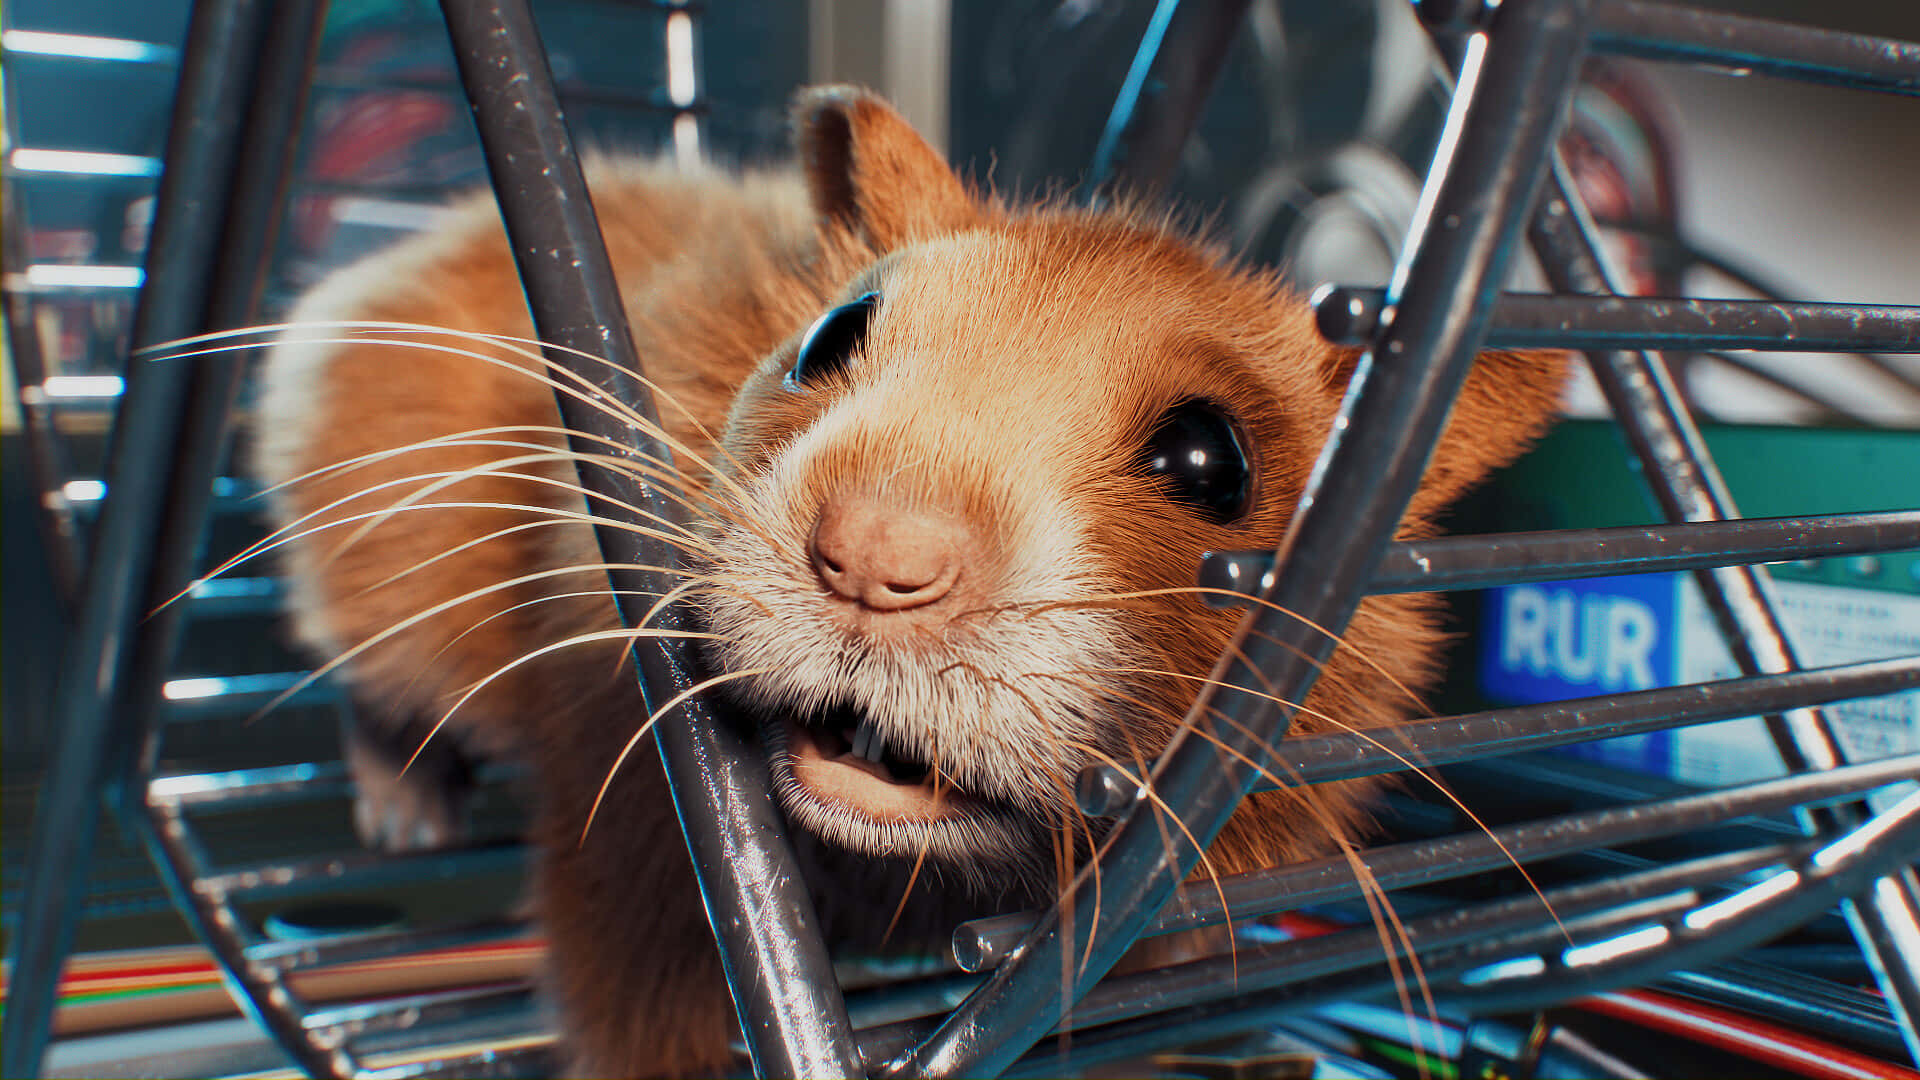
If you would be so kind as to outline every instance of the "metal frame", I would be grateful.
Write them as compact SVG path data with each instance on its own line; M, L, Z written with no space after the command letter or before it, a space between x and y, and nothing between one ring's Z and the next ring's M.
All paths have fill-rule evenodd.
M1477 349L1516 327L1527 304L1592 321L1579 335L1554 333L1537 318L1520 343L1601 350L1678 342L1781 349L1780 333L1818 322L1823 348L1912 350L1915 310L1619 300L1551 148L1580 57L1587 49L1718 64L1884 92L1920 93L1920 47L1623 0L1422 3L1430 29L1459 43L1460 81L1408 246L1387 291L1325 293L1321 324L1366 342L1354 384L1288 536L1272 559L1220 558L1208 570L1225 593L1245 591L1304 618L1250 613L1215 677L1262 695L1207 691L1188 718L1211 736L1179 738L1144 780L1090 770L1082 789L1090 810L1123 811L1100 848L1100 888L1084 873L1008 947L1009 929L969 925L982 961L1007 956L943 1021L902 1021L855 1033L810 916L756 753L692 710L658 736L756 1069L761 1075L980 1075L1058 1066L1054 1051L1031 1049L1070 1013L1077 1061L1236 1030L1328 996L1377 994L1391 977L1374 934L1242 950L1236 987L1215 959L1099 982L1135 937L1155 929L1201 852L1167 837L1157 806L1171 807L1204 845L1249 791L1291 769L1325 778L1385 764L1353 738L1282 742L1290 711L1268 700L1303 698L1344 623L1367 592L1534 580L1625 568L1712 567L1759 558L1913 547L1914 514L1709 524L1737 516L1659 360L1646 354L1596 351L1590 361L1669 519L1700 524L1540 538L1474 538L1396 546L1390 539ZM1511 827L1501 835L1523 856L1619 841L1626 818L1651 836L1760 805L1798 807L1810 837L1550 893L1583 943L1614 942L1615 959L1578 960L1531 900L1409 921L1406 942L1450 1000L1511 1006L1628 981L1749 942L1842 901L1909 1046L1919 1057L1920 960L1911 866L1920 799L1871 817L1858 796L1920 770L1913 757L1846 766L1814 701L1914 686L1920 661L1894 661L1798 673L1761 568L1696 570L1748 679L1434 722L1406 729L1406 751L1438 759L1496 752L1577 718L1585 735L1778 707L1772 730L1799 777L1691 799ZM224 415L225 377L204 361L134 366L83 607L59 696L63 743L40 822L3 1071L31 1076L44 1044L52 975L64 955L111 736L144 728L169 630L130 633L144 600L180 587L210 486L211 454L167 458L194 407ZM639 371L537 37L522 0L443 0L509 229L550 359L582 378L581 389L651 410L642 387L607 365L575 363L567 349L587 350ZM201 0L187 56L137 342L145 346L234 323L207 298L246 281L263 224L216 224L220 190L276 191L272 162L242 168L239 103L254 99L251 69L268 32L258 0ZM141 817L186 909L227 959L229 978L305 1068L340 1076L366 1072L350 1054L287 1027L299 1007L271 971L280 958L238 950L214 884L197 878L191 840L156 793ZM1108 143L1136 137L1164 150L1204 98L1209 64L1156 119L1134 122L1144 75L1116 109ZM1272 904L1354 887L1329 865L1251 874L1233 886ZM1561 297L1499 300L1498 281L1520 240L1530 240ZM1381 849L1366 856L1382 874L1416 872L1490 841L1478 836ZM660 701L686 685L697 661L651 639L636 651L648 695ZM1163 68L1162 43L1219 54L1218 22L1205 33L1152 35L1135 70ZM597 496L648 506L649 492L607 469L581 474ZM660 563L657 553L622 550L639 533L606 530L608 562ZM599 431L604 413L568 407L568 423L660 453L630 431ZM1769 868L1761 886L1720 899L1708 886ZM1412 570L1430 550L1452 553L1455 570ZM153 520L166 522L159 554L142 542ZM467 1060L436 1068L470 1073L502 1062ZM1163 31L1182 16L1170 0L1155 19ZM242 253L221 260L214 238Z

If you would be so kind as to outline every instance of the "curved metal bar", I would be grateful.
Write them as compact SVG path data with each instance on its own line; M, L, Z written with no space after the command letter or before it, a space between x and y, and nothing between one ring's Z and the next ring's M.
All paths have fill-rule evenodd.
M1452 537L1396 542L1389 546L1369 584L1370 593L1458 590L1596 576L1678 571L1748 563L1817 558L1920 548L1920 510L1668 524ZM1209 552L1203 559L1198 579L1199 586L1254 595L1273 571L1274 559L1270 551Z
M1563 349L1761 350L1773 352L1920 352L1920 307L1746 300L1505 293L1497 300L1484 348ZM1362 345L1375 334L1385 302L1381 289L1337 285L1318 288L1312 297L1319 329L1330 342Z
M1804 774L1698 794L1576 813L1479 832L1408 842L1364 851L1354 856L1365 869L1364 879L1385 890L1450 879L1514 864L1710 828L1733 817L1780 812L1808 803L1860 796L1876 788L1920 777L1920 753L1825 772ZM1144 929L1142 936L1179 932L1295 907L1360 896L1363 887L1354 862L1345 857L1326 857L1282 869L1253 872L1181 886L1176 898ZM977 971L999 961L1033 923L1032 913L1018 913L964 922L954 933L953 952L963 970Z
M1552 891L1545 898L1530 896L1405 920L1405 937L1392 944L1400 966L1410 952L1419 956L1422 976L1438 1001L1482 1013L1530 1010L1575 994L1641 983L1673 967L1707 965L1823 912L1840 897L1899 866L1920 843L1920 791L1866 826L1829 845L1787 844L1711 857ZM1163 1046L1170 1031L1189 1041L1241 1031L1329 1000L1357 1000L1391 995L1405 980L1401 967L1381 956L1381 937L1372 926L1287 942L1112 980L1084 999L1074 1018L1076 1065ZM1695 890L1782 862L1794 865L1753 886L1703 906ZM1037 1051L1024 1066L1059 1065L1056 1055ZM872 1033L875 1052L895 1033L884 1029Z
M1164 1045L1172 1037L1189 1042L1247 1029L1275 1017L1330 1000L1351 1000L1390 995L1405 976L1406 954L1419 951L1428 980L1458 973L1520 948L1538 948L1565 941L1567 930L1597 933L1696 906L1699 889L1791 859L1811 845L1798 842L1712 856L1553 890L1545 898L1530 894L1404 919L1405 937L1393 940L1388 960L1378 929L1368 926L1322 936L1243 946L1229 953L1106 980L1086 995L1061 1027L1074 1034L1067 1050L1076 1055L1101 1045L1102 1037L1120 1031L1135 1035L1129 1053ZM871 1060L912 1031L913 1022L862 1032L862 1045ZM1062 1064L1056 1051L1039 1049L1024 1062ZM1429 963L1425 957L1450 948L1459 951L1450 964ZM1096 1061L1110 1055L1095 1050Z
M1619 936L1537 955L1538 964L1508 961L1478 979L1463 979L1473 989L1451 996L1481 1013L1534 1007L1550 984L1555 999L1648 981L1673 968L1694 967L1764 941L1862 891L1906 864L1920 847L1920 791L1915 791L1886 811L1806 856L1797 864L1721 900Z
M1335 430L1312 475L1284 547L1284 568L1268 599L1335 632L1346 624L1417 483L1478 346L1497 287L1529 207L1582 52L1585 0L1540 0L1500 7L1488 42L1475 38L1473 62L1454 99L1409 255L1395 274L1397 313L1385 334L1362 359ZM1001 1071L1056 1024L1073 1000L1109 969L1199 859L1199 851L1143 806L1121 821L1086 868L1014 954L928 1040L888 1066L887 1075L983 1075ZM1198 736L1179 738L1157 767L1153 783L1200 845L1211 841L1255 778L1239 756L1259 762L1291 716L1262 697L1204 693L1189 714L1189 725L1206 725L1227 749ZM1222 682L1266 688L1280 699L1299 699L1311 684L1332 643L1295 619L1258 619L1242 625L1215 674ZM1395 439L1355 438L1353 434L1393 431Z
M1385 733L1356 734L1338 733L1280 742L1270 770L1300 785L1409 769L1412 763L1429 766L1569 745L1594 739L1658 731L1691 724L1765 714L1783 709L1907 691L1920 685L1920 657L1860 663L1525 706L1416 722ZM1092 816L1118 815L1143 797L1139 777L1101 763L1084 769L1076 783L1076 798L1081 811ZM1255 790L1271 788L1264 780Z
M37 1076L47 1036L58 972L69 949L97 827L102 790L116 800L124 793L134 756L146 744L160 681L173 649L178 609L148 615L185 584L196 556L240 368L237 360L208 358L182 363L148 363L143 356L155 345L246 322L271 244L294 141L286 138L304 102L306 66L298 58L318 40L319 0L273 5L251 0L204 0L193 7L171 119L144 279L130 339L134 350L114 428L104 503L93 538L78 616L63 657L50 725L61 735L36 819L27 894L15 940L14 994L5 1018L0 1074ZM131 807L138 823L145 807Z
M1651 352L1588 352L1590 368L1664 516L1675 521L1712 521L1739 517L1734 503L1661 358ZM1920 875L1906 865L1843 905L1854 935L1902 1027L1911 1055L1920 1062ZM1700 591L1737 665L1746 675L1793 671L1800 665L1779 616L1768 573L1761 567L1734 567L1694 572ZM1564 163L1555 155L1546 194L1528 230L1529 239L1551 284L1562 291L1595 294L1618 293L1610 268ZM1789 770L1833 768L1846 760L1829 719L1820 708L1796 708L1765 717L1770 737ZM1818 808L1805 816L1802 826L1815 835L1857 826L1868 816L1864 803Z
M252 961L247 955L248 922L234 907L231 893L217 883L210 887L199 879L205 865L201 850L180 808L155 804L148 813L131 817L144 846L156 854L156 869L176 908L209 947L236 1004L309 1075L340 1078L355 1077L360 1071L360 1061L345 1044L322 1045L302 1023L306 1006L287 983L287 972L276 966Z
M82 574L80 564L83 544L78 520L62 489L72 474L66 450L59 438L57 411L43 388L48 374L30 292L8 288L5 292L5 335L10 353L9 376L14 380L27 469L35 485L36 521L41 530L60 617L71 618L81 595ZM13 184L6 184L0 192L0 212L11 225L0 237L6 267L22 267L28 265L25 222Z
M1920 95L1920 44L1634 0L1601 0L1595 6L1592 45L1594 50L1649 59L1705 64L1811 82L1899 94Z
M1099 198L1121 184L1141 191L1163 188L1177 167L1184 145L1221 72L1228 47L1249 6L1249 0L1160 0L1124 81L1097 146L1086 192L1090 198Z
M660 430L653 402L637 377L642 370L587 189L564 122L541 40L524 0L443 0L442 5L517 263L549 362L580 377L598 398L639 408L646 428L565 394L557 395L567 428L669 462L671 452L646 429ZM859 1065L847 1015L781 815L772 800L762 755L697 695L655 725L656 738L751 1056L759 1075L851 1076ZM595 465L607 444L579 438L581 483L601 501L600 516L631 519L620 507L644 507L665 520L678 520L677 506L639 481L640 472ZM696 681L697 658L675 638L637 640L632 649L647 701L666 701ZM671 593L670 579L655 571L614 571L612 585L623 619L630 627L645 617L653 598ZM657 549L636 530L598 525L601 548L610 564L671 566L671 552ZM653 617L653 625L669 630L688 625L694 616L682 605L670 605Z

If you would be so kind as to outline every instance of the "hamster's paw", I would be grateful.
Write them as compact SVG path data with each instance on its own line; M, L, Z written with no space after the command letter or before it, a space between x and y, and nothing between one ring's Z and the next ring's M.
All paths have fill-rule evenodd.
M409 730L416 725L401 724L397 731L358 719L343 732L343 756L354 787L353 824L362 843L369 848L393 852L419 851L460 846L471 839L471 806L473 794L473 763L450 741L432 740L414 757L420 739Z

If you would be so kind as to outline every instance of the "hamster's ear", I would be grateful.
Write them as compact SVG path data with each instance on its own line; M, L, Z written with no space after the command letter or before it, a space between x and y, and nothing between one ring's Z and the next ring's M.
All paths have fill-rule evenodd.
M824 226L850 229L881 250L967 227L982 219L984 209L936 152L882 98L856 87L830 86L805 89L796 98L793 113L798 154L812 202Z
M1410 508L1413 512L1431 516L1528 450L1557 416L1568 375L1568 355L1562 352L1535 351L1527 352L1482 352L1476 359Z

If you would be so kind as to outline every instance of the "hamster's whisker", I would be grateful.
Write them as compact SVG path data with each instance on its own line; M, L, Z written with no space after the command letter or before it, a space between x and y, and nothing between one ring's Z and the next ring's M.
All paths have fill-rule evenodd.
M707 575L684 575L688 579L663 594L621 590L607 590L605 595L656 596L655 601L635 623L636 627L650 625L665 607L687 595L693 590L708 585ZM616 671L626 662L624 652L615 664ZM645 572L648 568L643 566L633 565L625 569ZM735 639L717 636L713 639L736 643Z
M361 592L368 592L391 584L403 578L476 546L512 535L537 529L560 526L577 526L583 522L572 518L549 518L544 520L526 522L500 529L460 544L415 563L365 587ZM683 570L679 576L694 576ZM423 504L429 509L438 504Z
M1199 853L1198 862L1215 890L1223 912L1230 911L1221 877L1207 850L1176 810L1162 798L1148 781L1145 773L1132 773L1117 759L1093 746L1081 746L1081 750L1089 756L1119 771L1129 779L1137 783L1142 798L1157 809L1154 820L1163 832L1163 845L1171 846L1172 837L1165 834L1165 823L1171 821L1193 849ZM1099 856L1097 850L1092 861L1097 865ZM1234 963L1237 972L1237 948ZM1083 968L1086 961L1083 955Z
M563 649L600 642L615 641L630 642L645 638L670 638L723 640L717 635L694 631L666 630L644 627L632 627L591 632L577 635L532 650L499 667L472 685L449 707L423 739L421 745L407 764L409 768L429 742L467 702L501 677L541 657ZM669 707L685 698L684 694L669 702Z
M493 345L525 362L435 342L401 338L375 337L361 332L335 337L289 339L288 343L301 345L376 346L417 349L470 359L521 374L660 441L663 445L720 475L707 458L626 404L608 398L586 377L554 363L530 349L515 346L514 342L540 343L527 339L416 324L367 321L282 324L286 330L342 328L352 331L395 331L447 336ZM220 353L250 351L274 346L278 340L222 344L150 356L152 361L177 360ZM669 401L679 411L686 413L703 435L712 436L677 399L649 380L636 376L659 398ZM576 353L602 364L612 364L603 358L559 346L546 346L563 352ZM566 378L564 382L545 371L555 371Z
M1024 616L1029 617L1057 608L1067 609L1080 607L1117 606L1140 611L1155 612L1151 606L1134 606L1133 601L1180 595L1218 596L1265 608L1291 618L1348 651L1384 678L1418 708L1425 709L1425 704L1419 696L1369 655L1368 651L1355 645L1345 635L1337 634L1291 610L1267 600L1232 590L1201 586L1183 586L1107 594L1066 601L1049 601L1030 606L1022 604ZM1324 663L1315 662L1315 666L1324 670ZM1263 634L1263 640L1275 640ZM1301 654L1303 659L1312 659Z
M574 461L589 453L554 443L495 438L489 436L518 434L551 435L564 441L570 434L609 447L613 466L643 478L654 480L719 509L730 505L710 492L704 479L649 455L633 452L616 440L549 425L511 425L466 430L389 448L368 452L320 466L263 489L260 494L271 494L324 477L348 473L407 454L473 447L497 447L563 455Z
M423 671L429 668L462 640L479 631L488 624L513 613L539 604L574 599L610 598L617 596L652 596L656 594L634 590L619 590L606 588L548 594L508 606L485 616L472 624L444 644L436 652L427 665L423 665Z
M475 589L433 605L383 629L340 653L304 676L264 705L250 719L256 719L370 649L442 613L465 603L528 583L556 578L568 574L596 572L604 573L615 564L591 563L537 571ZM666 573L674 572L667 567L648 567ZM720 635L702 634L715 640L727 640Z
M549 602L576 599L610 598L618 596L652 596L656 594L635 590L621 590L604 588L573 591L539 596L507 607L479 619L441 646L434 655L406 684L410 690L444 655L461 641L491 623L514 612ZM622 652L622 664L626 654Z
M596 500L685 537L689 542L704 545L706 541L681 524L613 498L590 494L578 481L512 471L510 467L568 459L571 455L543 453L502 458L471 468L447 472L428 472L386 481L360 490L351 498L360 498L386 488L419 482L424 484L388 505L388 511L396 512L466 481L478 479L501 479L516 483L538 484L587 497L589 517ZM363 524L339 544L337 551L350 547L380 525L383 519L377 516ZM647 529L644 533L677 544L664 533ZM594 517L596 521L617 524L613 519Z
M294 543L337 527L341 527L371 518L391 515L392 511L386 509L367 511L338 518L307 528L301 528L302 524L338 505L358 496L350 496L283 527L216 566L155 608L156 612L181 600L203 583L219 578L239 566L286 544ZM542 516L543 521L529 524L558 523L607 524L615 527L632 529L650 535L646 530L587 514L524 504L477 502L446 502L413 505L405 508L405 512L484 509L518 511ZM672 537L658 537L672 544Z
M296 532L305 524L349 503L360 501L372 494L388 488L458 475L448 471L435 471L387 480L349 492L290 522L244 550L214 570L209 576L216 576L258 554L292 538L309 534ZM567 487L564 481L510 472L504 477L511 480L542 480L550 484ZM569 512L558 508L504 504L541 514L559 514ZM363 458L384 456L431 445L430 441L394 451L383 451L376 455L363 455ZM304 474L308 477L321 475L333 466ZM490 464L497 466L513 459L496 459ZM542 454L554 452L542 447ZM414 492L414 498L420 497L421 492Z
M1393 732L1393 728L1371 729L1356 727L1323 712L1289 702L1275 695L1205 678L1198 680L1226 689L1237 690L1311 715L1372 745L1427 782L1484 833L1540 899L1565 936L1566 930L1544 893L1524 865L1481 818L1431 771L1375 736L1374 731ZM1254 732L1217 709L1210 709L1243 737L1255 741L1272 755L1277 749L1272 742L1256 738ZM1296 774L1293 785L1285 785L1269 771L1261 768L1260 773L1278 787L1290 790L1301 790ZM1189 729L1226 749L1216 736L1189 725ZM1251 765L1252 761L1235 751L1235 756ZM1160 672L1171 676L1178 673Z
M1432 773L1374 736L1369 730L1355 727L1317 710L1282 700L1276 696L1216 680L1158 669L1127 668L1101 668L1089 674L1148 674L1181 678L1248 693L1296 709L1319 718L1374 745L1432 785L1484 833L1521 876L1565 934L1564 925L1530 872L1471 808ZM1379 887L1353 850L1350 842L1319 803L1306 796L1311 787L1300 784L1298 775L1289 767L1292 783L1286 783L1269 769L1227 744L1222 738L1198 726L1187 723L1186 728L1252 768L1277 788L1295 795L1297 802L1320 819L1328 835L1343 849L1364 891ZM1137 775L1108 760L1124 776L1138 785L1144 794L1151 794L1144 766ZM1244 737L1252 738L1254 733L1216 707L1207 709ZM1145 705L1136 698L1088 681L1087 688L1138 705ZM1386 907L1389 920L1398 928L1399 919L1384 891L1380 890L1380 903ZM1415 957L1412 961L1416 974L1431 1007L1431 998ZM1275 749L1271 742L1258 741L1271 754ZM1088 752L1104 758L1098 751L1088 747ZM1037 673L1050 677L1062 677L1054 673Z
M1054 770L1048 771L1059 790L1053 805L1059 815L1061 827L1056 844L1056 860L1061 867L1062 889L1071 877L1071 865L1077 861L1073 854L1073 824L1078 823L1085 834L1090 856L1097 851L1090 820L1076 812L1072 788L1065 774ZM1040 723L1039 728L1050 742L1049 760L1060 761L1067 760L1068 742L1052 729L1044 710L1032 698L1006 678L986 675L967 665L977 678L1000 687L1018 698ZM1090 858L1089 865L1092 873L1095 906L1098 910L1103 888L1102 873L1097 859ZM1082 971L1089 962L1095 944L1094 934L1090 934L1079 963Z
M927 829L920 832L920 842L905 887L880 940L880 947L884 948L891 938L911 900L912 893L932 844L933 830ZM941 803L941 791L939 785L940 772L937 767L933 770L934 784L934 800L936 807Z
M729 672L710 677L676 694L648 717L628 740L611 765L591 805L578 842L583 845L590 829L618 771L640 740L663 715L691 697L723 683L760 676L777 670L773 665ZM635 630L586 635L590 637L627 635L632 636L672 636ZM705 637L716 640L725 640L717 635L703 635L687 634L688 637ZM553 645L538 651L530 656L552 650Z
M1180 717L1169 710L1125 691L1060 672L1030 672L1021 677L1046 678L1076 686L1098 697L1121 701L1177 725ZM1137 763L1137 771L1130 771L1098 747L1074 740L1063 747L1094 758L1112 766L1130 779L1146 776L1147 764L1136 746L1131 748ZM1094 875L1095 901L1098 908L1102 882L1099 869L1098 848L1091 834L1092 823L1084 815L1074 814L1086 830ZM1178 824L1191 843L1197 840L1169 805L1160 800L1143 780L1136 780L1136 784L1146 797L1155 802ZM1224 911L1229 907L1217 873L1203 848L1195 842L1194 846L1201 851L1201 860L1214 884ZM1056 777L1063 790L1063 808L1074 808L1074 795L1064 774ZM1166 832L1166 821L1158 813L1154 819L1161 832L1163 848L1172 851L1172 837ZM1081 961L1082 969L1089 962L1093 945L1091 936ZM1234 951L1237 972L1237 946Z
M525 338L494 334L480 334L484 338L495 341L532 345L572 355L624 372L648 388L656 401L664 401L670 405L736 469L744 472L744 466L694 412L663 386L604 357L586 351ZM676 443L670 443L676 450L682 450L722 479L732 483L723 473L698 454Z
M486 502L436 502L416 504L394 512L391 508L355 513L259 542L210 571L194 584L216 578L245 562L265 554L285 544L299 541L335 528L349 525L369 519L390 517L397 512L413 513L443 510L504 510L540 515L542 520L526 524L563 524L606 525L638 532L680 547L674 538L655 534L650 530L580 512L558 510L525 504ZM192 591L190 587L168 600L171 604ZM685 571L670 569L666 571L684 576Z
M558 369L569 376L570 382L564 383L514 360L440 343L401 338L389 338L353 334L337 337L306 337L290 339L284 343L306 346L382 346L431 352L470 359L523 374L553 389L657 437L664 435L637 413L595 395L590 381L563 368ZM167 362L223 354L255 351L271 348L283 342L276 340L211 345L148 356L149 362ZM434 332L439 328L392 324L357 324L368 329ZM504 346L500 346L541 366L548 366L542 358ZM487 344L501 345L486 336L451 332L461 337ZM327 323L288 324L288 329L329 328Z
M384 320L318 320L267 324L183 338L138 350L152 362L178 360L217 353L267 349L284 342L280 337L259 341L231 341L235 338L307 330L344 330L349 335L335 338L294 338L287 343L306 345L383 345L427 350L468 357L519 371L641 430L720 476L703 454L683 444L627 404L599 395L590 380L555 363L544 355L544 349L574 355L605 366L627 370L608 359L586 351L523 337L463 330L457 328ZM589 392L584 393L526 365L434 342L400 338L373 338L366 334L386 331L450 337L499 347L533 365L558 371ZM720 443L698 417L671 392L646 377L627 371L653 394L656 401L666 401L717 448ZM205 348L186 348L224 340L229 343ZM740 463L722 447L722 452L737 469Z
M1272 797L1280 798L1312 815L1338 849L1354 876L1364 903L1368 906L1371 923L1381 938L1382 949L1404 1013L1411 1014L1411 1003L1405 992L1405 980L1401 973L1401 960L1394 948L1396 941L1403 950L1431 1014L1438 1020L1429 985L1411 939L1389 895L1358 854L1358 849L1347 833L1291 765L1281 763L1291 783L1283 783L1280 778L1206 730L1195 727L1196 734L1249 765L1277 788ZM1246 737L1252 734L1214 705L1206 710ZM1271 743L1261 743L1271 752ZM1519 865L1508 852L1508 859Z

